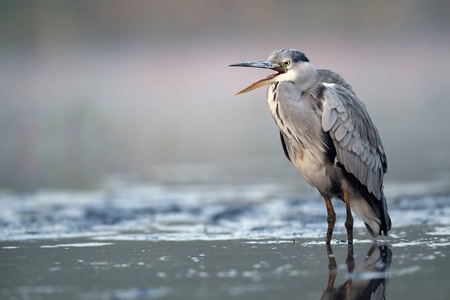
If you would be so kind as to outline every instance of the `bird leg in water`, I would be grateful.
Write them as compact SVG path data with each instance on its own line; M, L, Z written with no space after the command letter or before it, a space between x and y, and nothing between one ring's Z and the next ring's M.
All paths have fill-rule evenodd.
M347 298L345 298L349 300L351 299L351 295L353 279L352 278L354 270L355 264L354 259L353 244L349 243L348 246L348 253L346 261L347 266L348 270L348 277L346 294Z
M350 205L347 191L345 189L344 192L344 198L346 209L346 219L345 226L347 230L348 244L353 244L353 219L350 207Z
M329 275L327 287L326 291L330 292L333 290L336 277L337 273L337 264L335 258L335 256L332 250L331 245L328 244L326 245L327 249L327 253L329 261L329 266L328 264L329 271Z
M324 196L325 202L326 202L327 212L327 217L328 227L326 239L326 244L329 245L330 245L331 240L334 227L336 218L336 215L331 202L331 198L327 196Z
M358 297L357 290L354 290L353 281L354 263L354 259L353 244L348 244L348 253L346 262L348 270L348 278L346 282L341 286L336 288L334 286L338 271L335 256L332 249L331 245L326 245L329 263L328 267L329 273L327 286L325 292L320 299L344 299L348 300L355 299L361 299Z

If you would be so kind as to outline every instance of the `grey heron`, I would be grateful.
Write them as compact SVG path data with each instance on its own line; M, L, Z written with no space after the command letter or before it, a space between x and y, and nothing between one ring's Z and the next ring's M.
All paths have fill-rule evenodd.
M257 81L237 94L242 94L269 84L267 93L269 110L279 128L282 147L287 158L303 176L309 185L317 188L326 203L328 228L325 242L330 245L336 218L331 199L336 198L345 201L346 213L345 226L347 230L348 244L353 243L353 222L352 211L364 222L367 229L373 237L383 234L387 236L391 226L386 199L383 192L383 177L387 170L387 160L379 134L368 113L365 106L358 98L348 83L338 74L328 70L316 69L302 52L292 49L280 49L271 53L267 61L257 61L232 64L231 67L249 67L270 69L277 72Z

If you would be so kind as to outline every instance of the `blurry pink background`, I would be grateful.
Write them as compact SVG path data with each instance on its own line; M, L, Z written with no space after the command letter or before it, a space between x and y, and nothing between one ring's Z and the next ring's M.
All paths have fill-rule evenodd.
M365 103L380 133L388 156L389 168L386 182L450 181L448 114L450 110L449 73L450 67L450 5L448 1L348 1L344 4L334 1L264 1L205 1L3 1L0 12L0 188L23 192L40 188L85 189L95 187L112 175L150 182L179 183L226 182L281 182L304 185L303 181L283 155L276 127L267 109L264 88L238 97L233 94L267 74L264 70L228 68L231 63L265 59L273 49L294 48L304 52L316 67L330 69L344 76Z

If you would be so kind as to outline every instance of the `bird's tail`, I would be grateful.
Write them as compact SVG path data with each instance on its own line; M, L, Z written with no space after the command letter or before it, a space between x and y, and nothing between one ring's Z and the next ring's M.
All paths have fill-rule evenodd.
M381 226L382 234L383 232L386 237L388 234L388 232L391 228L391 220L388 211L386 198L385 197L383 193L382 195L381 204L382 210L381 219L382 217L382 222Z
M360 219L363 220L367 229L374 238L381 234L388 235L388 232L391 228L391 221L390 217L388 213L386 199L383 194L380 202L377 198L371 194L369 195L375 199L367 199L363 193L360 197L354 197L350 200L350 204L351 208Z
M351 209L358 217L360 219L364 222L367 229L372 236L376 237L384 231L382 222L371 205L367 202L365 198L361 196L355 196L350 199L350 203ZM387 234L387 231L384 233Z

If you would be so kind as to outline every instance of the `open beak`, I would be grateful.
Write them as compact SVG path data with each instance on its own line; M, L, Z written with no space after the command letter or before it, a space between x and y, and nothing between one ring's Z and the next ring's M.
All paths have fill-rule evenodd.
M286 68L275 63L271 61L256 61L254 62L249 62L239 63L228 65L231 67L247 67L262 68L271 69L277 72L277 73L269 75L268 77L259 80L255 82L248 87L234 95L239 95L250 91L263 86L276 82L275 77L280 74L286 73Z

